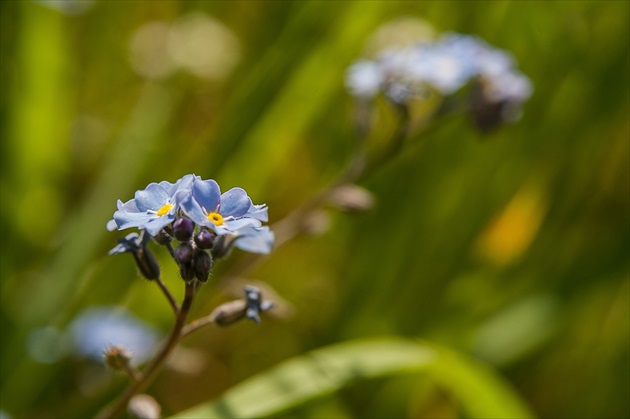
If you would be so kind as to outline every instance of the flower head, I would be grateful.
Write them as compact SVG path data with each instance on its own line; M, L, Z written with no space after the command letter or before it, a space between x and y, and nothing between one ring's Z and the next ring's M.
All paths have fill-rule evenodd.
M114 214L114 219L109 222L107 226L110 230L116 229L120 230L133 227L146 230L151 236L155 236L166 226L173 222L180 202L188 196L194 179L194 175L186 175L173 184L166 181L150 184L143 190L136 192L134 198L124 203L118 199L117 205L118 209Z
M197 178L193 184L191 192L180 204L184 212L196 224L209 228L218 235L223 235L234 233L243 227L261 227L261 221L267 221L267 210L265 205L254 206L246 192L241 188L233 188L221 194L219 186L216 181Z

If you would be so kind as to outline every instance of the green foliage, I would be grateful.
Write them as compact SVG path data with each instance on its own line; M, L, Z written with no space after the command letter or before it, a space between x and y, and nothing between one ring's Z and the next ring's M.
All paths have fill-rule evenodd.
M470 417L487 418L530 418L531 414L519 398L504 381L487 369L476 363L439 346L398 339L375 339L360 341L351 341L316 350L282 363L268 371L253 377L231 389L217 401L185 411L176 416L182 418L219 418L264 417L275 415L312 399L329 395L351 382L391 375L418 373L426 374L453 394Z
M540 417L630 417L630 311L628 253L630 246L630 190L628 2L618 1L357 1L243 2L95 1L83 13L65 14L39 1L1 1L0 119L1 143L0 409L16 417L89 417L118 393L123 383L96 364L74 356L64 334L73 318L88 306L119 304L165 331L173 318L158 289L138 278L131 258L105 256L119 235L104 230L118 199L126 199L155 179L175 180L188 172L217 179L224 187L243 186L256 202L267 202L272 222L280 219L339 174L353 149L352 103L342 86L345 68L363 53L366 39L380 25L402 16L423 19L438 30L471 33L512 52L536 89L519 122L486 137L475 132L465 116L453 118L425 135L411 135L401 156L361 183L374 194L378 205L366 215L328 214L331 229L318 236L300 238L280 247L245 273L236 269L244 256L237 253L218 268L195 302L192 317L203 316L232 296L236 276L268 282L288 304L264 317L262 325L240 324L228 329L208 329L191 338L149 389L168 416L212 400L234 397L240 382L288 364L305 374L312 374L310 354L335 354L338 347L343 359L369 360L371 355L347 342L386 335L425 340L466 355L452 355L433 345L423 351L438 351L441 369L424 363L426 373L466 408L465 415L484 416L469 401L470 379L490 382L485 408L520 409L486 371L467 374L468 357L479 358L508 381ZM130 43L139 28L157 21L171 23L200 12L223 24L239 40L240 61L224 79L204 79L182 70L154 80L143 76L131 64ZM358 380L338 391L348 376L332 376L326 396L297 408L301 416L360 417L376 412L429 417L459 415L448 398L421 379ZM420 370L414 344L402 339L389 348ZM371 140L380 141L390 132L392 117L382 105ZM164 280L180 299L184 288L174 267L163 264ZM399 389L423 394L407 412ZM304 397L303 387L292 387L283 397ZM398 359L378 359L386 370ZM275 390L256 390L255 401Z

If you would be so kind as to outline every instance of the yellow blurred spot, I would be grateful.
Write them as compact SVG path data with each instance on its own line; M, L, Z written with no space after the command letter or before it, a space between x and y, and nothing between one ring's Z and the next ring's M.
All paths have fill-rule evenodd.
M547 207L541 188L528 185L521 189L502 211L491 220L478 237L474 246L475 254L487 261L497 265L504 265L513 261L527 249L537 234L542 220L546 211Z

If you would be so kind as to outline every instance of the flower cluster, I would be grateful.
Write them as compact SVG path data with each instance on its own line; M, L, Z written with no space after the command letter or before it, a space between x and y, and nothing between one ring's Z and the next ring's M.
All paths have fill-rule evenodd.
M362 100L369 100L381 93L396 104L404 105L412 99L426 97L431 94L446 96L452 95L469 83L473 85L472 103L471 110L478 126L483 129L491 129L495 126L484 120L484 115L479 114L495 108L498 113L499 122L512 121L517 117L523 103L531 96L533 88L529 79L517 70L514 58L507 52L493 47L477 37L453 33L448 33L433 42L426 41L402 48L391 48L381 51L375 60L360 60L349 67L346 78L346 86L352 95Z
M133 232L120 241L110 254L129 252L133 254L144 276L150 279L155 277L153 258L146 245L150 236L163 245L176 238L181 244L172 252L183 278L188 281L195 278L205 283L213 263L213 259L223 257L234 247L250 252L266 254L270 252L274 242L274 236L267 226L262 225L268 218L266 205L254 205L246 192L240 188L233 188L223 193L215 180L203 180L198 176L190 174L183 177L174 183L167 182L151 183L145 189L136 192L134 198L126 202L118 201L117 210L107 225L108 230L135 228L142 230L147 234L139 235Z

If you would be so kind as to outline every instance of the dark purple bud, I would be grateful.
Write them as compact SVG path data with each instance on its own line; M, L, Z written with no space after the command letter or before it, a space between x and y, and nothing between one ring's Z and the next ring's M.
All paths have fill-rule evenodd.
M185 242L190 240L192 236L195 226L193 222L189 219L184 217L179 217L173 224L173 229L174 235L177 240L181 242Z
M203 251L199 251L195 253L194 262L194 266L195 276L200 282L205 283L208 279L213 265L213 261L211 256L207 252Z
M180 274L183 280L187 282L188 282L192 281L195 277L195 270L192 262L188 262L190 263L183 263L179 265L180 269Z
M177 247L174 252L174 258L176 262L180 265L190 263L193 258L194 250L190 242L184 242Z
M202 230L196 235L195 239L195 243L199 249L211 249L213 246L214 239L214 235L210 232L207 230Z
M151 280L156 279L160 277L160 267L158 261L148 247L141 247L136 251L132 253L139 269L141 274L147 279Z
M154 239L157 243L161 245L165 245L172 241L172 237L163 229L158 232L154 238Z
M509 103L504 100L494 101L490 99L484 91L484 86L480 81L476 81L473 85L471 95L471 100L470 113L475 125L481 132L486 133L494 131L506 122L504 115Z

